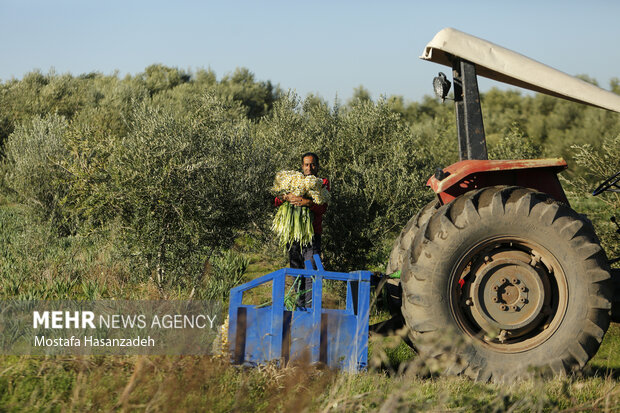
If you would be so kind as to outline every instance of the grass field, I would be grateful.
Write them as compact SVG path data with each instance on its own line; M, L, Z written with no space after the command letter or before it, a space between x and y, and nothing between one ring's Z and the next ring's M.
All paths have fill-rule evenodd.
M216 412L239 411L399 411L596 411L611 412L620 410L620 326L612 325L599 352L583 372L577 375L550 380L534 379L501 385L477 383L465 378L430 375L416 363L412 352L402 344L391 346L386 339L384 348L374 345L370 358L375 367L356 375L343 374L302 365L279 369L272 365L255 368L240 368L213 357L42 357L1 357L0 362L0 411L106 411L118 409L122 411L212 411ZM380 352L385 352L394 364L378 363Z
M533 379L505 384L476 383L466 378L442 376L440 367L427 360L420 360L410 348L398 338L371 338L368 371L353 375L339 373L306 365L277 368L273 365L251 368L234 367L217 357L127 356L52 357L0 356L0 412L21 411L208 411L218 412L239 411L265 412L282 411L384 411L474 411L497 412L563 411L568 412L587 411L620 412L620 325L612 324L597 354L581 373L553 379ZM62 239L51 237L41 228L31 225L19 207L4 204L0 209L1 271L0 289L3 298L12 297L57 299L67 297L82 299L121 297L132 299L162 298L187 299L191 293L188 289L160 291L151 279L136 279L115 247L113 234L100 238L69 237ZM285 264L282 256L266 255L254 248L248 248L254 252L245 252L248 263L244 280L255 278ZM371 322L379 321L387 315L379 310L372 309ZM257 302L269 297L267 293L256 298ZM339 292L335 288L332 299L336 300Z

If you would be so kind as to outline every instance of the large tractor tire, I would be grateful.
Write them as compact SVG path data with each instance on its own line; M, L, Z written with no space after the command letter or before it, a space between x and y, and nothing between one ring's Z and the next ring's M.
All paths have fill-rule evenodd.
M409 250L416 233L421 226L425 225L436 210L440 207L440 203L435 199L426 205L415 215L409 220L394 243L392 249L386 270L386 274L391 274L402 269L405 256ZM400 283L400 279L393 279L389 278L384 287L386 289L387 303L388 308L392 316L394 316L401 313L402 297L402 292Z
M402 277L403 299L402 310L406 323L418 339L414 343L422 356L436 357L439 348L433 339L444 340L447 331L457 335L448 339L454 356L448 371L465 374L479 380L505 381L533 374L561 374L582 368L597 351L609 324L611 285L607 259L591 226L565 204L557 202L547 195L520 187L491 187L464 194L449 204L439 208L416 234L404 264Z

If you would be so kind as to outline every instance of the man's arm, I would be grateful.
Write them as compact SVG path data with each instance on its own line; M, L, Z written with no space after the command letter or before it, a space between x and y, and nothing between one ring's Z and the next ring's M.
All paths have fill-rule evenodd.
M288 200L292 205L299 206L308 207L313 211L318 207L322 207L322 205L316 205L312 199L305 198L289 193L290 194L281 195L277 196L274 201L275 206L277 207L281 205Z
M314 203L312 199L297 196L292 193L282 195L278 195L275 200L276 206L280 206L283 202L289 201L292 205L306 207L310 208L313 212L321 214L325 212L327 208L327 204L318 205ZM327 187L328 191L330 191L330 187L328 179L323 179L323 186Z
M288 194L286 195L288 202L290 202L292 205L306 207L310 207L310 208L315 205L312 199L305 198L300 196L297 196L292 194Z
M300 198L302 197L297 197L293 194L291 193L287 193L289 194L284 194L276 196L274 200L274 203L276 207L278 207L287 201L292 203L294 202L292 202L294 198Z

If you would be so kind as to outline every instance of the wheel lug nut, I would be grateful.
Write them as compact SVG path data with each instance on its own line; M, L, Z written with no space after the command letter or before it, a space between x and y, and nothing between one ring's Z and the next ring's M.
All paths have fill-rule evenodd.
M495 291L498 291L499 287L498 285L495 285L491 288Z
M511 281L513 284L517 284L519 283L519 279L515 277L514 276L511 280Z
M519 307L516 306L516 305L512 305L514 306L511 306L511 310L514 311L519 311Z
M503 284L507 282L507 279L505 278L503 278L499 281Z
M506 311L508 308L509 307L504 304L503 303L500 307L500 308L502 311Z
M525 298L521 298L520 301L522 303L527 303L527 300Z
M525 286L521 286L520 289L520 291L525 292L526 292L526 287Z
M498 302L498 297L492 297L492 301L494 302Z

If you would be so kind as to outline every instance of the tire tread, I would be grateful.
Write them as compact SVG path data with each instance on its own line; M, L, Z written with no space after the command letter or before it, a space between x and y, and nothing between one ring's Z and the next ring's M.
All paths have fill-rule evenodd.
M485 188L469 192L457 198L451 203L437 208L427 221L421 224L411 242L402 267L403 275L402 282L403 292L408 298L402 302L402 312L407 324L413 331L413 335L428 334L445 328L445 324L451 316L445 300L434 286L436 265L442 258L442 246L448 238L460 236L459 232L476 225L488 215L497 216L513 215L536 218L541 226L550 226L573 246L572 250L583 260L586 271L581 275L583 288L587 288L590 293L586 300L589 308L588 316L584 317L578 333L560 354L553 354L558 350L549 348L550 358L535 367L553 374L563 374L584 366L597 350L609 325L610 298L603 292L610 279L605 256L591 225L566 205L555 201L550 196L530 189L519 187L498 186ZM459 370L469 376L482 381L511 379L529 374L528 369L520 367L506 369L499 356L496 360L487 360L478 355L471 344L462 350L466 365Z

